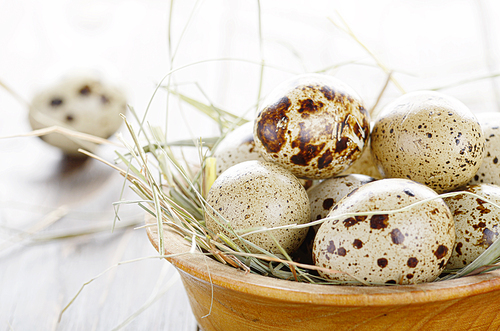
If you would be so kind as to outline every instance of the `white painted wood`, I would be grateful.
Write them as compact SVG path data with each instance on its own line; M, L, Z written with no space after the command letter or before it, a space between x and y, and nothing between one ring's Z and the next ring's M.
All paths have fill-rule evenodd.
M122 329L128 330L178 330L195 331L196 325L184 290L175 270L166 260L154 258L117 266L117 263L157 255L145 234L145 230L129 227L111 232L113 217L112 203L119 200L123 180L117 174L92 159L62 174L58 169L63 161L56 150L32 140L24 142L25 149L40 148L39 160L30 163L28 153L16 153L16 157L10 160L12 167L6 171L2 171L0 178L2 182L1 220L0 283L0 328L18 330L111 330L125 322L148 302L153 301L150 306ZM17 231L31 228L41 222L46 215L62 204L68 204L67 214L42 231L20 239L11 235ZM107 229L98 233L74 238L40 242L34 239L91 227L103 224ZM121 211L122 219L118 224L136 222L139 226L143 221L143 211L137 207L123 206ZM108 271L85 287L58 322L60 312L80 290L81 286L107 270ZM7 247L9 237L19 241ZM166 291L168 283L173 279L177 280ZM129 191L124 197L132 197Z

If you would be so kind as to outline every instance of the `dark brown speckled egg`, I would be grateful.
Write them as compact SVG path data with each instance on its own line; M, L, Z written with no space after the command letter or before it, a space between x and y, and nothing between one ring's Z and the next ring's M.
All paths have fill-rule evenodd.
M272 228L287 225L308 223L310 218L310 209L309 200L305 188L291 172L274 163L254 160L242 162L231 167L221 174L212 185L206 198L207 203L214 209L207 211L205 218L208 229L216 235L222 233L232 239L238 241L233 232L263 227ZM300 229L284 229L272 230L272 234L287 253L291 253L297 249L305 239L308 228ZM281 253L273 238L266 233L255 233L244 238L266 250L276 253ZM246 246L253 252L258 253L259 251L250 246Z
M456 196L444 199L454 216L456 233L456 244L447 266L448 269L457 268L461 268L469 264L473 261L493 243L498 238L500 230L500 209L476 197L465 194L461 194ZM483 197L500 205L500 187L495 185L487 184L480 184L478 185L470 185L460 190L471 192Z
M338 202L328 215L333 218L324 222L317 232L313 247L313 259L317 266L345 273L331 273L319 272L325 277L341 281L354 280L349 274L360 280L374 284L411 284L431 281L438 277L444 268L451 254L455 240L455 231L453 218L448 207L435 191L419 183L404 179L381 179L362 186ZM387 211L399 209L429 198L434 199L405 211L393 213L384 213ZM364 216L359 213L372 211L385 212L377 215ZM341 216L348 213L355 213L355 216Z
M279 85L264 102L255 122L254 133L255 144L265 159L279 164L293 173L299 178L320 179L332 177L347 169L355 160L359 158L367 143L369 136L369 117L359 96L349 87L339 80L328 75L312 74L298 76Z
M427 91L419 91L405 94L384 108L376 121L371 134L371 149L377 165L382 176L386 177L407 178L424 184L440 193L450 191L467 183L473 178L482 163L485 139L481 128L476 118L464 104L455 98L437 92Z

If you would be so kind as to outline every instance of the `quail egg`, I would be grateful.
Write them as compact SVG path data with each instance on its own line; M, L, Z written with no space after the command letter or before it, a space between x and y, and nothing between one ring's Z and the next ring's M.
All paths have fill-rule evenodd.
M229 168L218 177L209 190L206 200L211 207L207 212L205 217L207 228L216 235L222 233L233 240L237 240L234 232L262 227L272 228L287 225L308 223L310 218L310 209L309 200L305 189L292 173L278 165L273 163L254 160L240 163ZM262 232L248 235L246 239L261 248L274 253L280 253L279 247L269 234L271 234L285 251L290 254L296 250L304 240L308 230L307 228L295 229L288 228L273 230L269 233ZM249 250L256 253L260 252L253 247L246 245Z
M253 130L254 122L247 122L228 133L215 149L213 155L217 160L216 164L218 176L230 167L241 162L252 160L264 160L259 151L255 148L255 144L253 136Z
M500 112L486 112L477 114L476 116L483 130L485 138L485 148L483 161L479 169L469 184L476 184L483 183L500 185Z
M313 248L313 258L317 266L343 272L335 273L320 272L321 276L340 281L358 280L374 284L408 284L433 281L441 273L450 257L455 240L454 222L450 210L436 192L422 184L406 179L382 179L364 185L339 201L328 215L328 219L320 227L315 238ZM408 210L391 213L385 211L396 210L429 198L433 199ZM362 212L376 212L383 213L370 216L363 215ZM347 213L355 213L360 215L352 216L341 216Z
M37 93L32 100L29 111L29 120L31 127L35 130L53 126L57 126L107 139L116 132L123 123L120 113L126 113L126 101L124 93L118 88L104 81L96 75L91 73L78 73L65 76L56 84L45 88ZM97 146L92 143L58 133L52 133L40 137L46 142L61 149L66 155L83 156L77 149L82 148L92 151Z
M375 180L375 178L359 174L350 174L348 175L338 176L324 180L310 188L307 191L311 205L311 221L319 220L326 217L333 206L345 196L361 186Z
M465 194L444 198L454 217L456 233L456 244L447 266L448 269L461 268L471 263L497 239L500 231L500 209L476 197ZM476 185L470 185L460 190L474 193L500 205L500 187L492 184L478 184Z
M339 80L328 75L312 74L298 76L279 85L264 102L255 121L254 132L255 145L260 151L265 160L275 162L294 173L298 178L321 179L332 177L347 169L355 160L359 158L367 143L369 136L369 116L359 96L349 87Z
M383 177L407 178L425 184L439 193L450 191L467 183L473 178L482 163L485 139L481 128L476 118L464 104L455 98L437 92L427 91L418 91L403 95L384 108L376 121L371 134L371 149L380 172Z

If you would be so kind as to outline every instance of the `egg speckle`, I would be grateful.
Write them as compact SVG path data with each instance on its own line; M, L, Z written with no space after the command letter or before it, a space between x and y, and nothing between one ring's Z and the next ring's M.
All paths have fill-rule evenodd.
M375 161L382 176L387 177L405 178L417 181L426 185L440 193L452 190L465 184L471 180L481 165L483 157L485 139L481 127L472 113L465 105L455 98L437 92L423 91L407 93L384 108L376 121L371 134L371 148Z
M315 238L313 248L313 258L317 266L343 272L344 273L328 273L320 271L321 276L342 281L354 280L349 274L357 279L374 284L408 284L433 281L442 272L450 256L455 240L455 233L453 219L449 209L442 199L438 198L436 192L419 183L404 179L382 179L364 185L341 200L330 212L327 216L336 218L324 222L319 229ZM409 210L392 213L383 212L401 208L428 198L436 198ZM377 211L383 214L367 216L361 212ZM353 216L341 216L347 213L360 214Z
M308 189L307 191L311 205L311 221L322 219L326 217L333 206L345 196L361 186L375 180L374 178L364 175L354 174L350 174L326 179Z
M229 168L216 179L208 193L206 201L214 209L208 209L206 216L206 227L215 234L222 233L234 240L238 240L234 233L238 231L264 227L268 228L294 224L303 224L309 222L310 214L309 200L305 189L292 173L276 164L254 160L240 163ZM299 247L305 238L308 228L300 229L286 229L272 230L272 234L287 253L291 253ZM281 253L273 238L266 233L257 233L246 236L245 239L266 250L276 253ZM249 250L256 253L260 252L251 246L245 245Z
M461 268L471 263L483 252L498 238L500 230L500 209L476 197L465 194L461 194L453 197L445 198L445 201L448 205L454 217L456 232L456 244L447 266L448 269L457 268ZM500 187L492 184L477 184L468 186L459 190L474 193L500 205Z
M476 116L483 130L485 139L485 145L484 158L482 164L469 184L478 184L482 183L500 185L500 113L496 112L486 112L477 114Z
M369 117L362 101L353 90L342 82L330 76L314 74L298 76L278 86L264 102L255 122L254 133L255 144L265 159L279 164L288 169L298 177L314 179L328 178L340 173L350 166L362 153L369 137Z

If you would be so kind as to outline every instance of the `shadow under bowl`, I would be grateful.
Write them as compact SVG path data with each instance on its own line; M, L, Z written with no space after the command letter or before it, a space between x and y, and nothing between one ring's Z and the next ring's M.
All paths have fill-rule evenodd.
M245 272L221 263L201 254L185 254L168 259L178 270L190 301L190 305L200 327L205 331L228 331L243 330L247 331L298 330L365 330L369 331L388 330L461 330L500 330L500 271L446 281L413 285L391 286L351 286L317 285L277 279ZM165 228L164 232L165 254L177 254L189 252L190 244L178 234ZM157 227L151 225L147 230L148 237L157 250L159 244ZM156 224L156 219L147 215L146 224Z

